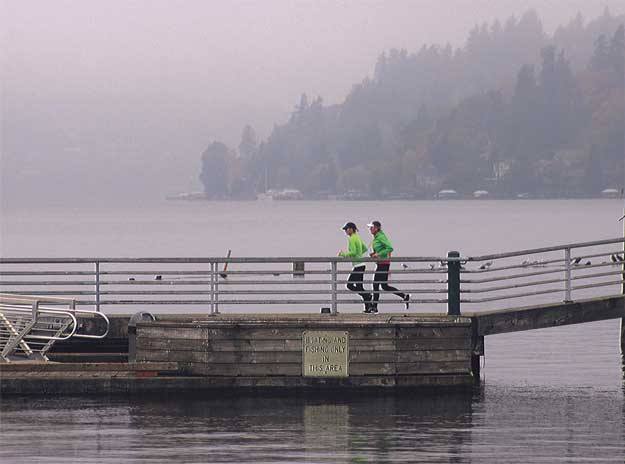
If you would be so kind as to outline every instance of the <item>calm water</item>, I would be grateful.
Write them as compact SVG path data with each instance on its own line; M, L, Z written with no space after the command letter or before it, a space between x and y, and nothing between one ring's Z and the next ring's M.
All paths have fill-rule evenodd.
M625 407L618 321L606 321L582 325L487 337L482 384L472 395L416 396L358 396L332 399L306 398L193 398L95 399L2 399L0 410L0 460L4 462L332 462L625 462ZM0 252L4 256L222 256L230 248L237 256L282 255L333 255L346 241L339 228L348 219L360 224L380 218L401 255L442 255L454 248L468 255L620 236L622 229L617 220L622 214L622 201L575 201L531 201L340 203L321 202L229 203L169 203L112 209L50 209L43 211L6 211L2 213Z

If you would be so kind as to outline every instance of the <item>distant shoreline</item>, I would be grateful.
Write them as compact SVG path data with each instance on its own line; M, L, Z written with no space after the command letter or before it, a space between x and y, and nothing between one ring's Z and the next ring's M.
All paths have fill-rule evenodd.
M258 202L262 203L273 202L287 203L294 202L453 202L464 201L477 202L500 201L544 201L567 200L625 200L625 197L610 197L596 196L574 197L524 197L520 198L516 197L497 197L479 198L458 196L453 198L375 198L357 199L335 198L309 198L305 197L300 199L246 199L224 198L220 199L198 198L164 198L168 201L201 202L230 202L234 203L245 202Z

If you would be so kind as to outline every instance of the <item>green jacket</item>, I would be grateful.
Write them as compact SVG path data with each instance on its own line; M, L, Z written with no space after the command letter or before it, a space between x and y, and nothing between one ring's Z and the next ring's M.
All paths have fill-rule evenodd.
M363 263L358 259L367 254L367 246L361 238L357 233L353 233L348 239L348 252L342 251L340 252L339 256L343 257L347 257L356 258L352 260L353 265L356 266Z
M388 258L390 253L394 250L390 241L387 237L384 232L380 230L374 237L373 241L371 245L372 250L377 254L380 259Z

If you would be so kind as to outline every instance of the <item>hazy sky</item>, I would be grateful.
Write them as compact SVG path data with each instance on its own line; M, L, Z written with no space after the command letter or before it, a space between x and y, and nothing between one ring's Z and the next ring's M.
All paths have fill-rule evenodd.
M280 0L244 1L144 0L140 1L82 0L5 0L6 50L3 66L6 72L5 91L25 99L70 101L77 104L115 100L170 104L195 107L208 121L209 134L236 143L242 126L249 121L265 133L275 120L284 119L303 91L322 96L328 103L341 101L352 86L370 72L379 53L387 48L400 47L415 51L423 43L451 41L455 45L461 44L474 23L520 14L528 8L536 8L548 31L580 11L586 16L596 16L608 4L614 13L625 10L625 2L598 0L487 0L288 1Z
M4 138L11 139L25 126L37 127L40 134L58 130L75 138L75 146L66 147L64 153L29 154L31 165L37 160L39 176L46 171L45 162L59 163L97 138L107 150L122 153L138 167L151 159L178 159L187 179L174 185L197 186L197 165L200 153L215 138L236 147L242 126L250 122L261 136L266 136L275 122L284 122L303 91L310 96L322 95L326 103L340 103L352 85L371 73L377 56L385 49L402 46L413 52L424 43L450 42L460 46L474 24L536 9L549 32L581 11L587 19L598 16L606 5L615 14L625 12L625 2L617 0L405 0L301 1L271 0L253 1L169 0L2 0L2 101L3 169L16 167L6 159L24 154L5 153ZM80 155L89 158L96 150L92 146Z

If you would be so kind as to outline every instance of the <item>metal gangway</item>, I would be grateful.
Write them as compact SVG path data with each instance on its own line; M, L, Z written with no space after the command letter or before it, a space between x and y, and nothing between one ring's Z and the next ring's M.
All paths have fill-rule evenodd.
M103 339L108 334L109 326L109 320L104 313L89 310L77 309L75 300L55 297L8 294L0 294L0 363L23 360L40 361L48 361L46 354L56 341L64 341L74 338ZM92 332L95 326L96 334L85 332Z

